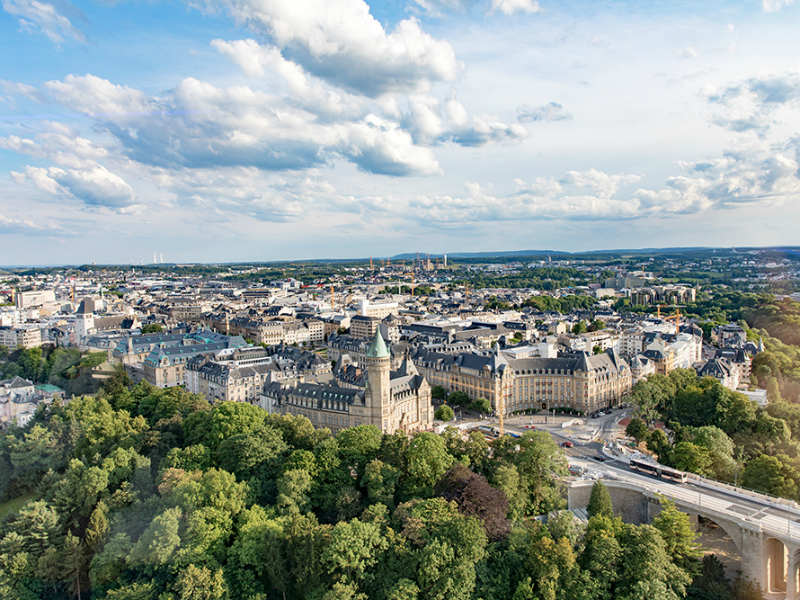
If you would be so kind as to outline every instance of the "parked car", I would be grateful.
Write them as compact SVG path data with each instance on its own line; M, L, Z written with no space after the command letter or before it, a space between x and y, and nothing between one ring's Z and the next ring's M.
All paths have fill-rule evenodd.
M565 441L561 443L561 446L565 448L571 448L573 447L573 443L570 441Z

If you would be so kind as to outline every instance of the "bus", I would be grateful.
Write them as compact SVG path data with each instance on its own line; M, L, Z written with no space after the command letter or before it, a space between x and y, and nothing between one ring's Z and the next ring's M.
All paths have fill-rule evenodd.
M662 479L679 483L686 483L688 477L686 473L680 471L660 464L648 462L636 459L631 459L630 464L631 469L637 472Z

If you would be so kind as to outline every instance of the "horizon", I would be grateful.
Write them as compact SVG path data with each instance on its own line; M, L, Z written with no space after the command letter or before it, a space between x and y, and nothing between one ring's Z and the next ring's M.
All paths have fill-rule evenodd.
M722 250L733 251L761 251L800 250L800 245L750 246L689 246L667 247L617 248L576 251L549 249L493 250L483 252L461 251L451 251L438 253L416 252L402 252L391 255L370 256L295 258L279 259L217 261L170 261L145 263L105 262L78 263L24 264L0 264L0 269L41 268L73 268L90 266L99 267L152 267L159 266L170 267L204 265L256 265L304 263L358 263L384 259L405 260L416 255L429 258L440 258L446 256L455 260L467 258L513 258L517 256L521 258L543 256L550 253L559 255L581 257L585 255L619 254L630 253L652 254L656 255L670 252L685 253L696 251Z

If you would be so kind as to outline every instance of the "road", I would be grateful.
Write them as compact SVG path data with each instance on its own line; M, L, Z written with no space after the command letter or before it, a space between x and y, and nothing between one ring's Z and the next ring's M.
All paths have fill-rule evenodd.
M800 543L800 509L781 505L780 500L754 495L748 495L744 490L738 491L723 486L708 488L716 483L709 480L702 480L703 486L690 481L684 484L667 481L641 474L630 469L627 463L607 458L603 453L603 445L621 432L617 424L626 415L626 411L616 411L595 423L589 419L585 419L588 425L598 425L598 433L594 440L589 442L580 442L569 436L569 431L562 431L556 425L546 426L536 423L535 428L547 431L560 444L568 440L573 442L573 448L563 448L570 464L581 468L586 472L593 473L633 484L681 503L693 505L698 509L717 513L735 521L743 521L763 528L766 532L783 537L789 536ZM506 423L506 431L514 433L523 433L528 430L524 421L517 419ZM595 459L601 456L607 459L601 462Z
M725 516L734 521L744 521L761 527L765 532L783 537L788 536L800 543L800 515L795 509L783 508L769 502L762 501L756 497L745 498L723 488L710 489L691 483L681 484L663 480L633 472L628 468L627 464L611 460L601 463L586 458L571 456L569 462L587 470L609 475L618 480L631 483L676 501L692 505L701 510L712 511Z

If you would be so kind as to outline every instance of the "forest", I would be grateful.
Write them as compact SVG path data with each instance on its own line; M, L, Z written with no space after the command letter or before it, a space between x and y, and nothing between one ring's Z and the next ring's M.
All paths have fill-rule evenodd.
M35 383L46 383L58 386L64 390L67 396L94 393L99 387L98 381L92 377L92 370L107 359L106 352L95 352L83 353L77 348L66 348L47 346L11 351L0 345L0 379L7 379L19 376Z
M320 599L435 600L606 600L747 599L760 597L747 582L730 582L713 554L703 558L687 517L665 502L659 517L650 525L625 524L613 515L609 493L600 483L592 491L588 523L579 523L564 507L561 477L566 474L566 457L547 434L532 430L519 438L503 437L491 442L475 432L464 439L456 432L385 435L366 425L337 432L313 428L306 418L271 414L249 404L228 402L214 405L179 388L157 389L143 383L133 386L119 373L94 397L84 396L40 410L26 427L9 429L0 439L0 537L0 597L26 600L84 598L123 600Z

